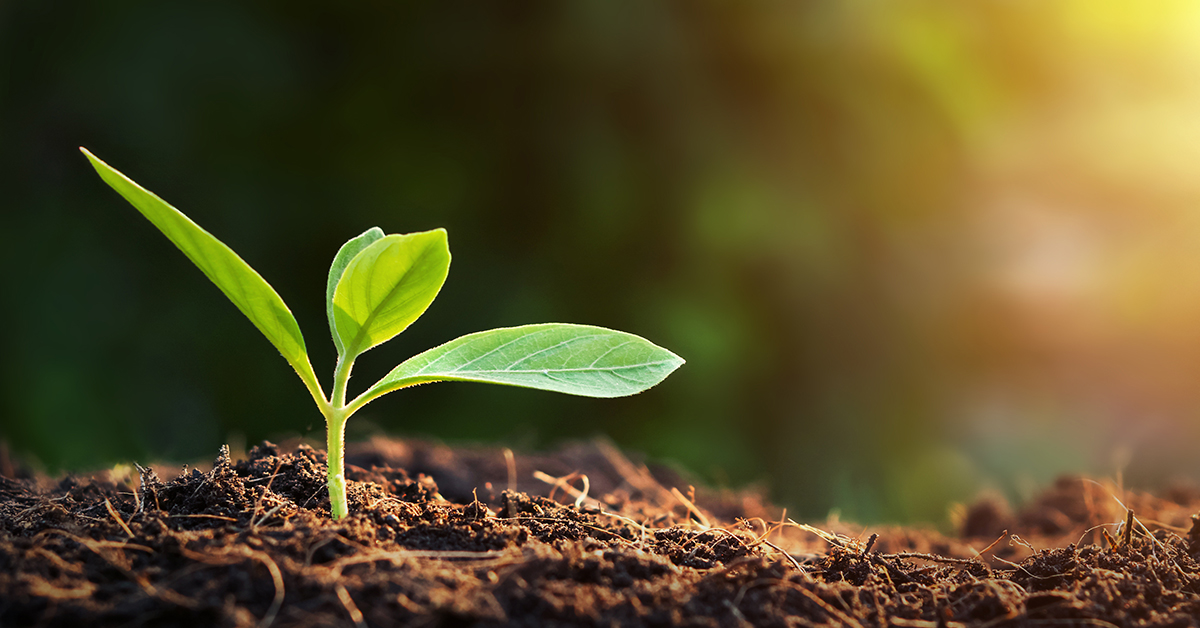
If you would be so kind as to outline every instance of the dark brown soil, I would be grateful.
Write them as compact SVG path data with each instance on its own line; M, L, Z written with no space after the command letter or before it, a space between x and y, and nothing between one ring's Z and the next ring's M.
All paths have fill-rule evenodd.
M961 539L912 528L857 529L832 520L809 526L786 523L755 494L693 492L677 474L635 464L604 442L571 446L549 455L511 458L503 449L451 449L435 444L378 440L356 447L349 456L351 516L337 523L329 518L324 453L305 446L282 449L266 442L236 462L224 452L208 471L159 468L53 481L6 467L0 479L0 626L395 626L399 625L776 626L1200 626L1200 535L1188 534L1200 495L1180 490L1164 498L1128 493L1081 479L1063 479L1023 512L1013 514L999 501L984 499L963 514ZM1137 514L1133 527L1117 497Z

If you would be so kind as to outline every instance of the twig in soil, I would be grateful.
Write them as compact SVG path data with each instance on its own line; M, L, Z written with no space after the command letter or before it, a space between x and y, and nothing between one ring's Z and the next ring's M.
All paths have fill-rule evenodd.
M305 567L311 566L312 559L318 549L334 541L339 541L358 552L363 553L372 551L370 548L346 538L340 534L335 532L326 536L322 539L310 547L306 554L305 563Z
M256 558L265 564L272 578L275 589L275 595L271 606L260 622L258 628L268 628L273 622L284 601L285 595L284 584L281 572L278 566L269 555L264 552L253 550L247 550L248 554Z
M977 559L972 558L970 559L946 557L933 554L913 552L898 552L900 553L886 554L882 555L888 558L894 558L917 559L946 564L975 565L980 564Z
M349 566L386 560L395 564L399 561L406 558L421 558L437 560L464 560L481 561L515 557L511 552L504 550L470 551L442 550L396 550L390 551L373 552L363 555L356 555L343 558L330 565L334 579L340 578L345 567Z
M717 527L714 527L704 532L708 532L717 533L717 532L724 533L727 537L737 541L740 546L747 550L752 549L757 543L757 538L754 544L748 544L745 539L734 532L725 528ZM723 539L718 537L714 537L713 541L707 545L708 548L711 552L713 547Z
M576 498L576 507L578 508L580 504L586 502L599 508L603 509L603 504L596 499L587 497L587 490L590 484L586 476L583 476L585 491L580 491L571 485L570 481L583 475L576 472L560 477L555 477L538 470L533 471L534 478L553 486L548 498L553 499L555 491L561 488L563 491Z
M129 492L133 497L135 505L134 514L135 515L143 512L144 506L140 494L140 489ZM138 470L140 475L138 481L144 485L145 469L135 462L134 465Z
M357 628L366 628L363 615L354 602L347 589L340 583L335 584L335 590L340 601L349 614L351 620Z
M745 616L730 600L727 599L722 602L730 611L738 621L740 625L747 625L752 626Z
M32 548L32 553L42 557L55 566L64 573L83 578L86 572L83 565L78 562L69 562L55 552L47 549L39 543Z
M783 508L781 515L781 520L777 523L773 523L768 526L767 522L758 517L753 518L762 523L764 530L749 547L753 547L759 544L764 544L784 556L806 580L812 580L811 576L800 564L793 555L768 540L769 535L785 525L787 509ZM741 522L746 529L753 531L748 520L741 520Z
M1010 533L1006 528L996 540L995 540L981 551L975 551L974 548L968 546L971 551L975 553L976 557L981 560L983 559L983 554L991 550Z
M271 510L267 512L256 522L252 522L252 530L256 529L260 525L261 525L268 519L276 514L285 504L281 504L277 505Z
M155 508L161 510L156 489L159 481L156 474L151 467L143 467L134 461L134 465L139 472L139 485L138 490L134 491L134 495L137 506L137 512L140 513L144 511L146 504L142 497L142 493L150 492L154 497Z
M179 514L177 515L168 515L169 518L208 518L234 522L238 519L225 516L204 514Z
M1122 547L1126 547L1130 545L1132 541L1132 533L1134 518L1134 510L1127 510L1127 516L1126 521L1120 535L1120 543Z
M311 501L319 494L323 491L328 489L326 488L328 487L322 486L307 499L302 506L306 508Z
M127 534L128 538L132 539L134 535L132 531L116 511L110 501L106 496L105 501L105 507L112 518L116 521L123 531Z
M273 481L274 478L282 475L284 475L280 473L276 472L271 475L245 480L245 483L248 484L260 482L266 480L269 482ZM280 464L277 464L276 471L277 471L283 461L280 461ZM268 483L268 488L270 485Z
M1019 570L1023 572L1032 579L1037 580L1051 580L1056 578L1060 578L1063 574L1056 574L1048 576L1039 576L1029 571L1020 564L1007 560L998 556L993 556L994 559L1011 567L1015 570Z
M1014 543L1022 546L1027 548L1032 552L1036 553L1037 550L1030 543L1026 541L1016 534L1012 534L1010 537L1010 546Z
M873 546L877 540L879 535L876 533L872 533L865 545L862 551L862 556L866 556L870 551Z
M785 524L783 522L787 519L786 515L787 509L783 507L780 522L770 523L760 517L738 518L737 523L746 529L757 533L754 529L754 521L763 527L764 532L758 538L765 538Z
M306 568L311 566L313 557L318 549L331 542L339 538L337 534L333 534L313 544L306 553L304 565Z
M1108 532L1103 529L1107 526L1116 526L1120 524L1106 523L1102 523L1089 528L1084 531L1076 542L1076 546L1078 547L1082 546L1084 537L1095 530L1100 529L1102 534L1102 538L1108 542L1110 547L1115 544ZM1004 534L1008 534L1006 530Z
M843 549L850 550L859 543L859 541L840 535L823 531L810 525L798 523L791 519L788 519L785 525L795 527L803 531L809 532L817 536L829 544Z
M217 468L223 458L228 456L228 445L222 445L217 463L215 463L211 472L203 476L201 481L197 486L191 497L194 499L201 489L207 482L211 474L216 471ZM186 471L186 466L183 470Z
M25 518L39 509L47 507L46 503L37 503L22 510L13 516L13 522L22 522ZM62 508L58 506L51 506L54 507Z
M895 565L889 560L882 555L878 554L874 554L869 557L869 561L883 567L886 571L889 577L902 583L915 582L913 578Z
M687 508L701 528L706 530L711 528L708 520L700 510L695 506L693 502L686 497L676 488L672 487L670 490L671 494Z
M399 604L411 613L419 616L424 614L428 611L402 592L397 592L395 599Z
M647 527L628 517L620 514L608 511L602 509L601 511L595 514L604 515L618 519L639 530L642 536L643 542L649 531Z
M808 580L812 579L808 573L799 563L796 558L773 543L762 538L759 542L760 542L775 550L777 552L783 555L793 566L801 574Z
M583 483L583 488L573 504L576 509L580 509L582 505L587 498L587 496L590 490L590 480L586 474L581 474L581 478Z
M515 459L513 452L510 448L504 447L503 452L505 460L507 472L507 490L516 493L517 483L517 471Z
M279 475L279 470L284 459L280 458L277 462L276 466L273 472L269 477L267 485L256 499L254 509L250 519L251 523L251 530L256 530L258 524L255 520L260 510L263 497L269 492L273 479ZM279 505L271 514L279 510ZM264 516L263 521L268 517Z
M633 547L640 548L644 547L646 538L650 529L646 526L626 516L613 512L601 509L596 514L608 516L619 520L633 527L639 531L640 534L639 543Z
M619 450L610 442L599 438L596 442L596 446L626 483L649 498L652 494L658 496L660 506L671 502L670 493L656 480L644 466L640 470Z
M755 535L756 543L763 539L767 538L773 531L779 527L779 524L774 524L768 525L768 523L760 517L752 517L750 518L739 518L735 519L735 524ZM764 532L760 533L757 531L755 523L762 526Z
M1155 548L1163 549L1164 553L1166 549L1147 527L1139 520L1135 517L1133 520L1142 530L1145 535L1151 542L1151 555L1156 557Z
M1151 542L1151 555L1157 557L1155 547L1165 551L1165 547L1161 547L1160 542L1154 537L1152 533L1142 522L1132 515L1131 509L1126 506L1116 495L1109 491L1110 496L1121 506L1121 508L1127 511L1129 518L1140 527ZM1104 488L1103 486L1093 480L1085 478L1085 482L1090 482Z

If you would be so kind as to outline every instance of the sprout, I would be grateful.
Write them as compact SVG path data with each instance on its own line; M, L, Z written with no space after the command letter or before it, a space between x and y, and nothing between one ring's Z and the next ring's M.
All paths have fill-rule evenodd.
M445 229L415 233L386 235L375 227L346 242L334 257L326 287L326 311L338 355L330 396L326 396L310 362L299 326L288 307L274 289L231 249L166 202L81 148L102 178L166 235L252 322L295 369L327 421L328 483L333 519L340 519L348 513L344 472L344 430L347 419L366 404L390 392L419 384L441 381L472 381L540 389L591 397L617 397L635 394L656 385L685 362L680 357L638 336L594 326L552 323L503 328L468 334L405 360L364 392L347 401L347 386L355 360L363 353L401 333L427 310L445 282L451 258Z

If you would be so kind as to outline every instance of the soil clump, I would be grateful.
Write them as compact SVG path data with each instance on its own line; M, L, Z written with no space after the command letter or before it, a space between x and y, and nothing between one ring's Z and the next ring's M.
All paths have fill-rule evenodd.
M446 447L435 443L379 439L354 446L347 457L351 516L330 520L323 452L304 445L283 448L264 442L236 461L224 449L210 469L141 468L53 480L5 464L0 480L0 626L492 626L1044 626L1049 625L1200 627L1200 530L1193 529L1200 493L1180 489L1161 497L1125 492L1081 478L1063 478L1024 510L1013 514L997 499L983 499L961 514L961 535L950 537L919 528L856 528L833 520L811 525L790 522L755 493L694 490L676 472L635 463L604 441L570 445L550 454L517 457L503 449Z

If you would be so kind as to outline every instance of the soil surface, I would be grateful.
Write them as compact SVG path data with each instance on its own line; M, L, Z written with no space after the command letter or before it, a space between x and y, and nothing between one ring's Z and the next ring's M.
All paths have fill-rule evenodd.
M357 446L348 454L351 516L337 522L329 518L324 452L303 445L283 448L265 442L235 460L224 450L210 469L140 468L52 480L0 463L0 626L410 626L458 625L598 626L1200 626L1200 531L1192 532L1192 514L1200 510L1200 492L1179 490L1157 498L1078 478L1062 479L1025 510L1013 513L999 500L983 499L960 514L961 534L950 538L922 528L859 528L835 521L794 523L753 493L695 491L678 474L633 462L604 441L575 445L541 456L515 456L503 449L451 449L437 444L379 439Z

